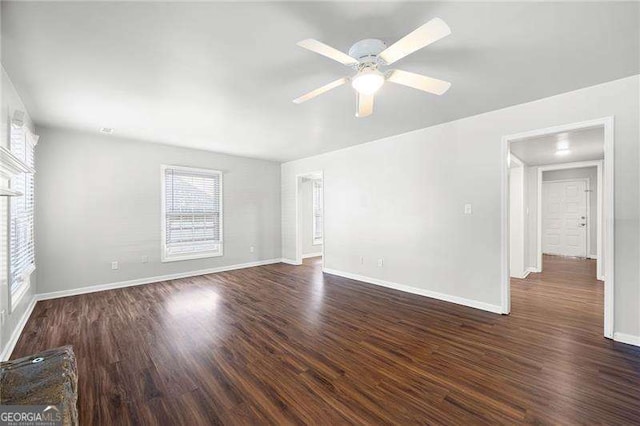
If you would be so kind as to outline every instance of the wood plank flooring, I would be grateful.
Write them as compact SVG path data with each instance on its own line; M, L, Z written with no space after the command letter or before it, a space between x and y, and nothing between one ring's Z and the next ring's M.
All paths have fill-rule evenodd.
M72 344L78 357L80 421L82 425L319 424L467 424L503 423L574 424L583 423L640 424L640 349L603 339L603 285L595 279L595 261L545 257L543 273L512 281L512 315L502 316L321 273L319 259L308 259L301 267L279 264L38 302L11 357L15 358L60 345Z

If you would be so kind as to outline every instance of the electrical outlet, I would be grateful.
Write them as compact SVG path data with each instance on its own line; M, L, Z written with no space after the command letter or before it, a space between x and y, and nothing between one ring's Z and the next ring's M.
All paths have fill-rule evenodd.
M250 246L250 253L254 253L255 249L254 246Z
M383 267L383 259L381 258L377 260L377 266L379 267Z
M149 256L145 255L144 254L141 258L141 262L144 263L148 263L149 261Z
M364 264L364 257L362 256L360 256L360 264Z
M112 261L111 264L111 269L114 270L118 270L119 268L119 266L118 261Z
M472 205L470 204L465 204L464 207L464 214L467 215L471 215L472 213Z

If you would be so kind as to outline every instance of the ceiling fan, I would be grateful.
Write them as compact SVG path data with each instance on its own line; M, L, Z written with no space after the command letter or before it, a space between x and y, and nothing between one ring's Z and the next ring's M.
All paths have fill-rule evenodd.
M422 75L395 69L385 70L384 68L420 49L449 35L451 31L447 24L440 18L434 18L388 47L383 41L376 39L365 39L354 44L349 50L348 55L332 47L313 39L308 39L298 42L297 45L332 59L352 68L357 72L354 76L341 78L314 90L293 100L297 104L302 103L350 81L352 86L357 91L357 108L356 117L365 117L372 114L375 94L386 81L414 88L438 95L444 94L450 87L451 83Z

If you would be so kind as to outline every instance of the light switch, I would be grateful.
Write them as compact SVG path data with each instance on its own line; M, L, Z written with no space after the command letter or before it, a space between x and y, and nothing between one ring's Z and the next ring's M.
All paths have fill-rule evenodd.
M467 215L471 215L472 213L472 205L470 204L465 204L464 207L464 214Z

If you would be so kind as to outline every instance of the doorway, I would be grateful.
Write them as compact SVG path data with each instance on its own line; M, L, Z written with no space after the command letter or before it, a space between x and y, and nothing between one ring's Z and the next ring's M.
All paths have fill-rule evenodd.
M525 280L528 286L552 275L560 281L573 279L569 274L563 278L563 270L580 269L594 286L600 280L602 295L604 337L613 338L614 293L613 246L613 213L613 117L565 125L507 136L503 137L503 180L502 185L503 245L502 300L503 314L511 312L511 279Z
M302 264L306 258L310 262L318 263L319 259L323 263L324 245L324 182L322 170L298 175L296 180L296 264Z
M537 187L536 192L538 196L537 223L537 250L536 272L542 272L542 259L543 253L571 256L585 257L596 260L596 278L604 282L604 273L606 258L604 251L606 229L604 225L605 212L603 208L605 200L604 189L603 160L594 160L542 166L538 167ZM554 242L553 236L544 238L545 229L555 224L544 223L545 207L550 208L566 208L564 223L554 225L563 227L569 233L564 235L565 241ZM561 194L561 204L556 206L548 206L545 197L545 185L561 184L569 193ZM553 243L568 245L579 244L579 250L573 254L571 249L566 248L559 251L548 245ZM575 182L583 193L579 194L573 193L571 185L566 186L566 183ZM581 204L571 204L571 199ZM586 254L581 250L584 245Z

